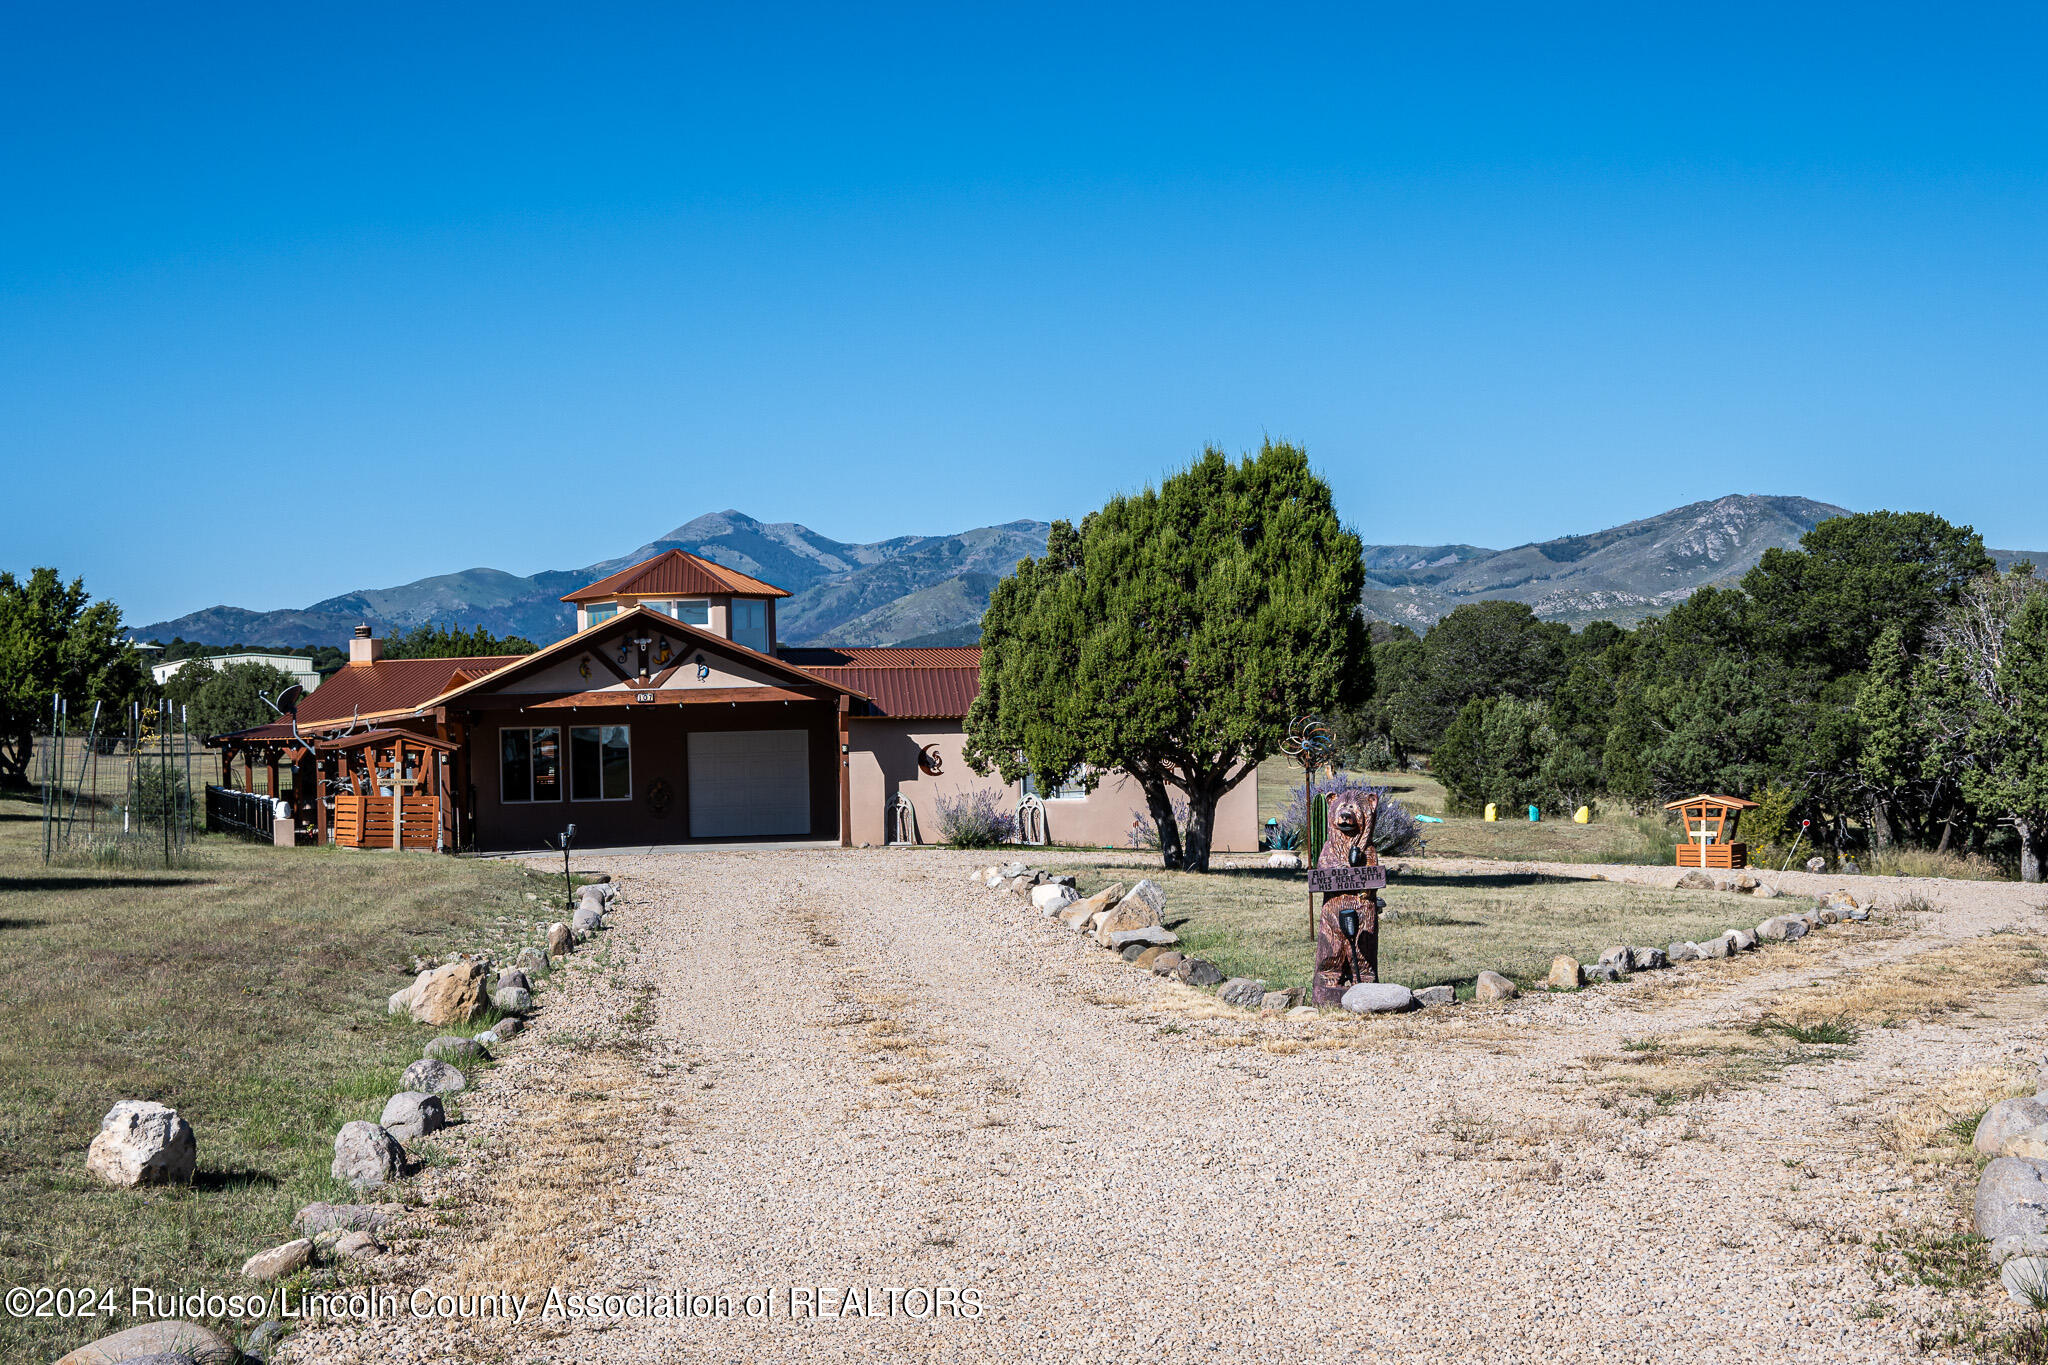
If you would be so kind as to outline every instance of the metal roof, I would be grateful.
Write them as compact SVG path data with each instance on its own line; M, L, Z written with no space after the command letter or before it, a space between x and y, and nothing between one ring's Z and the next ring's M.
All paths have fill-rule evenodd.
M693 596L734 594L788 598L790 592L679 549L672 549L659 556L624 569L563 597L564 602L579 603L621 596Z
M436 659L386 659L367 664L350 664L336 671L320 688L304 697L296 710L302 729L347 721L358 715L365 717L413 709L447 691L459 676L482 677L529 656L515 655Z
M981 651L978 646L960 647L891 647L820 647L786 648L779 651L781 657L806 669L825 667L896 668L979 668Z
M870 704L869 714L898 719L964 719L979 690L980 676L978 668L926 668L899 666L895 667L809 667L804 670L824 681L865 694Z

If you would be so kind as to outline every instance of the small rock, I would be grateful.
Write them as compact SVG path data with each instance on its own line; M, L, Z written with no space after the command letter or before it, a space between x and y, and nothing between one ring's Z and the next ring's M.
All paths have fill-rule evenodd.
M1119 954L1125 961L1135 963L1142 954L1150 949L1142 943L1133 942L1124 946L1119 950Z
M1669 964L1664 950L1653 947L1631 947L1630 952L1629 970L1636 972L1664 969Z
M1766 883L1758 883L1751 892L1754 897L1764 899L1772 899L1779 898L1782 893L1773 885Z
M1491 970L1482 970L1476 977L1474 993L1474 999L1483 1002L1494 1002L1517 998L1520 989L1506 976Z
M1869 920L1869 910L1859 907L1848 911L1847 916L1851 921L1861 922Z
M1105 912L1095 932L1098 943L1111 947L1114 942L1112 935L1128 931L1162 926L1159 910L1134 892L1123 897ZM1141 881L1140 886L1151 885Z
M1340 1007L1355 1014L1399 1012L1414 1008L1415 996L1408 988L1394 983L1359 983L1346 990L1340 1000Z
M402 1143L408 1143L447 1126L444 1104L437 1095L415 1091L403 1091L390 1097L382 1111L379 1124Z
M374 1232L389 1224L393 1215L388 1208L378 1205L338 1205L321 1202L305 1206L294 1217L292 1226L311 1239L327 1232L361 1230Z
M2005 1260L2000 1272L2000 1281L2012 1302L2028 1308L2048 1308L2048 1257L2032 1256L2016 1256Z
M1730 956L1734 950L1730 938L1725 935L1714 939L1701 942L1696 945L1700 958L1710 960L1724 959Z
M489 1060L489 1054L485 1046L472 1039L453 1035L443 1035L430 1041L423 1050L424 1056L451 1063L457 1063Z
M1698 945L1689 941L1672 941L1665 950L1667 961L1672 964L1700 960L1701 954Z
M1455 989L1448 985L1439 984L1420 988L1413 992L1418 1007L1429 1008L1453 1005L1456 1001Z
M1173 969L1175 977L1186 984L1203 988L1213 987L1222 983L1226 978L1221 970L1207 960L1198 958L1185 958Z
M1680 876L1675 883L1676 889L1714 890L1718 888L1714 878L1703 870L1693 869Z
M1144 879L1136 883L1123 899L1134 900L1150 907L1155 917L1163 917L1166 901L1163 890L1149 879Z
M2048 1233L2048 1162L2012 1157L1998 1157L1987 1164L1980 1177L1973 1208L1973 1224L1978 1234L1988 1240L2014 1235Z
M1616 963L1610 960L1604 960L1584 968L1588 982L1596 980L1612 984L1620 981L1624 974Z
M1021 875L1028 870L1027 865L1019 861L1012 860L999 866L996 870L999 877L1005 880Z
M495 1034L498 1042L514 1037L524 1029L524 1020L517 1016L509 1016L498 1021L492 1028L491 1032Z
M378 1188L397 1176L403 1168L404 1152L399 1143L381 1125L355 1120L343 1125L335 1140L335 1155L331 1168L331 1177L359 1190ZM440 1066L445 1065L434 1061L429 1065Z
M1614 945L1602 951L1598 965L1613 967L1617 972L1624 973L1630 970L1632 958L1632 948L1626 945Z
M604 916L601 910L585 902L577 907L570 922L572 931L582 934L589 934L605 928Z
M458 1069L434 1058L425 1058L410 1064L401 1075L402 1089L433 1094L452 1094L466 1088L466 1078Z
M1158 957L1169 950L1163 947L1148 947L1141 945L1130 945L1138 950L1136 956L1129 958L1136 966L1149 970Z
M1059 914L1079 899L1070 886L1053 883L1047 883L1032 888L1029 901L1043 914L1049 917Z
M1321 1011L1311 1005L1303 1004L1288 1010L1286 1017L1292 1020L1313 1020L1320 1017Z
M1185 956L1170 948L1165 950L1152 961L1150 969L1156 976L1174 975Z
M1729 930L1725 937L1732 952L1754 951L1759 945L1759 939L1754 931L1746 929Z
M1730 888L1739 893L1753 893L1759 885L1758 880L1752 875L1746 872L1737 874L1731 881Z
M1300 988L1288 988L1284 990L1266 992L1260 1003L1261 1012L1283 1013L1293 1009L1301 1003L1302 993Z
M1582 966L1576 959L1567 955L1555 956L1548 972L1542 983L1549 990L1575 990L1582 986L1585 980Z
M496 981L496 989L515 987L525 990L531 990L532 982L524 970L516 967L510 967L499 970Z
M1053 875L1047 874L1042 884L1056 885L1065 887L1071 890L1077 889L1078 880L1075 874L1063 874Z
M2037 1096L2004 1100L1992 1105L1981 1118L1973 1134L1972 1146L1981 1156L1992 1157L2006 1156L2009 1142L2048 1124L2048 1101Z
M518 987L504 987L494 992L491 999L493 1007L505 1015L523 1015L532 1011L533 997L529 990Z
M1240 977L1224 981L1218 989L1218 997L1226 1003L1242 1008L1255 1010L1261 1007L1266 993L1264 980Z
M1819 856L1813 856L1806 861L1805 866L1809 873L1818 875L1826 871L1826 862L1824 858Z
M55 1365L131 1365L154 1356L189 1360L198 1365L235 1365L239 1355L236 1349L212 1331L193 1323L177 1320L161 1320L136 1326L96 1340L63 1356Z
M85 1165L88 1172L111 1185L126 1188L154 1184L191 1183L196 1165L196 1140L192 1129L177 1111L153 1101L124 1100L116 1103L103 1118L100 1129L89 1145Z
M574 932L568 924L557 921L548 926L546 933L547 941L547 951L551 957L558 958L566 955L572 951L574 944Z
M547 953L539 948L529 946L521 949L515 960L516 967L529 975L544 974L550 965Z
M1760 941L1784 941L1801 937L1809 930L1805 920L1795 917L1783 916L1767 919L1756 926L1755 933Z
M1270 853L1265 864L1269 868L1289 870L1298 870L1303 866L1302 857L1298 853L1282 850Z
M246 1278L265 1282L286 1277L305 1267L311 1258L313 1244L310 1239L300 1238L252 1256L242 1265L241 1274Z
M358 1261L381 1252L382 1247L369 1232L353 1231L345 1234L334 1242L333 1251L336 1258L344 1262Z
M1177 934L1160 926L1155 925L1139 928L1114 931L1108 934L1109 946L1119 948L1133 944L1164 947L1176 945L1179 941Z

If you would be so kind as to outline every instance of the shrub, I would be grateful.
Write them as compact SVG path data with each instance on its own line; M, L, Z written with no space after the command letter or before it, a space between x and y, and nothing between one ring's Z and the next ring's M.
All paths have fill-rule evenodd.
M1161 846L1158 828L1147 811L1141 810L1134 815L1133 824L1127 835L1127 844L1134 849L1159 850ZM1171 806L1176 826L1184 830L1189 816L1189 806L1186 800L1181 798L1171 798Z
M1353 784L1340 781L1316 788L1316 795L1323 796L1347 792L1358 797L1376 795L1380 801L1374 824L1374 846L1382 856L1398 856L1421 851L1424 843L1421 826L1386 787ZM1273 848L1307 851L1307 809L1304 790L1295 790L1287 807L1277 817Z
M961 849L992 847L1009 841L1017 835L1015 815L1005 809L996 789L983 788L964 792L951 797L941 792L935 801L940 839L946 846Z

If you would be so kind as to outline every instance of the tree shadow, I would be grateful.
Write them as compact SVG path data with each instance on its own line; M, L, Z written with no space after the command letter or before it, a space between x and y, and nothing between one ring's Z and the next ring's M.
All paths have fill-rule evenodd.
M13 917L0 917L0 931L40 928L45 927L50 923L48 920Z
M1434 873L1411 865L1408 871L1390 882L1390 890L1398 890L1402 885L1415 886L1487 888L1492 889L1546 885L1580 884L1587 880L1536 873Z
M283 1183L278 1177L267 1172L245 1169L202 1170L196 1171L192 1185L193 1189L214 1193L241 1190L278 1188Z
M203 885L210 884L211 879L166 874L155 876L110 875L82 875L73 877L47 876L0 876L0 892L48 892L69 890Z

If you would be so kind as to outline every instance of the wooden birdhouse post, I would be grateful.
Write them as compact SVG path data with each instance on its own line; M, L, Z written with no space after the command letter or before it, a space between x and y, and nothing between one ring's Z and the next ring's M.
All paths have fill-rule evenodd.
M1740 812L1755 807L1757 803L1733 797L1704 794L1667 804L1666 809L1679 811L1684 822L1685 840L1676 846L1676 865L1682 867L1735 870L1747 867L1747 845L1735 841Z

